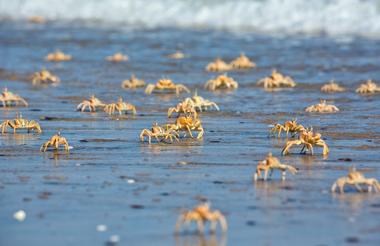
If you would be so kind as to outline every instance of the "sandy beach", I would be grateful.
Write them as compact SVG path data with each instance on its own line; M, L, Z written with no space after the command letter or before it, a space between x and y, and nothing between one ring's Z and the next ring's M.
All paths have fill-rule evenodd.
M378 194L358 193L348 187L346 195L331 194L330 187L336 179L347 174L348 168L354 165L367 176L380 179L379 159L380 139L380 95L359 95L354 90L368 78L380 83L380 43L378 39L359 36L337 37L326 35L288 35L281 37L272 35L205 28L181 28L165 27L125 29L54 21L38 24L17 20L1 20L0 25L0 89L5 87L24 97L30 107L0 108L0 121L15 118L17 112L21 112L23 117L40 122L43 134L19 132L0 135L0 245L193 245L373 245L380 243L380 200ZM156 121L161 124L176 120L167 118L167 110L196 91L202 96L217 103L221 110L202 112L201 117L205 131L203 140L187 139L178 144L142 143L139 139L140 130L150 127ZM174 237L174 227L179 213L184 209L189 209L207 199L211 201L213 207L223 212L228 220L229 228L227 235L201 236L191 232ZM315 148L315 155L299 155L297 147L287 156L280 156L286 139L269 136L270 125L293 118L321 133L330 149L329 158L323 158L321 148ZM205 71L206 65L218 56L230 62L243 52L257 64L255 69L228 72L240 85L235 91L210 92L204 89L204 83L220 74ZM76 105L93 94L107 102L115 101L120 96L137 107L137 115L109 116L101 111L94 113L76 112ZM151 84L164 77L188 86L192 93L145 95L144 89L124 90L120 84L132 74ZM282 181L278 172L270 181L252 181L257 163L265 158L269 151L283 162L297 167L299 172ZM257 81L270 74L274 68L298 82L296 87L269 92L256 85ZM59 130L73 147L69 153L50 151L43 153L39 151L40 146ZM32 86L29 76L44 67L61 78L61 82L56 86ZM304 109L324 98L338 107L340 111L334 114L305 113ZM43 57L58 49L73 56L72 62L46 62ZM321 86L333 79L347 88L346 92L329 94L320 91ZM119 63L107 62L104 58L117 52L128 54L128 61ZM166 57L179 49L187 56L177 61ZM12 215L19 210L26 211L26 219L22 222L15 220ZM99 225L106 225L106 230L99 229Z

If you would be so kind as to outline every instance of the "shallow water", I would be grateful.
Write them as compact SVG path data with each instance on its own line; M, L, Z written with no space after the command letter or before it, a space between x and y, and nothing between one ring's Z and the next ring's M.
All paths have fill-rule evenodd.
M1 22L0 27L0 84L26 98L30 105L26 108L1 109L0 120L14 118L16 112L21 112L25 118L39 120L44 131L41 135L21 133L0 135L0 245L69 245L104 245L111 235L120 235L120 245L275 245L337 245L355 243L378 245L380 241L380 224L378 217L380 210L379 195L350 193L334 196L328 191L335 179L346 174L351 164L365 171L367 176L380 178L379 161L380 136L379 123L379 95L363 96L353 93L360 82L369 78L380 81L380 42L375 40L291 37L277 38L248 34L232 34L227 32L166 29L124 31L98 28L76 27L60 24L36 25L20 22ZM205 135L202 141L188 140L180 144L148 144L139 142L138 135L143 128L149 128L153 122L166 123L167 107L175 105L186 96L145 95L142 89L127 91L120 88L121 82L133 73L150 84L165 76L182 83L221 106L221 112L208 112L201 114ZM331 150L328 159L323 160L320 148L315 156L293 154L280 159L285 163L293 164L300 170L296 176L289 175L287 181L279 181L279 174L272 181L253 183L252 177L256 164L271 152L278 157L286 140L268 137L268 125L294 118L306 126L311 126L322 133ZM173 231L177 217L182 208L190 208L207 197L214 207L226 214L229 225L228 235L204 238L189 234L174 238ZM239 82L239 89L232 92L213 93L203 90L204 82L218 74L204 72L205 65L218 56L229 61L241 53L244 52L259 65L253 70L227 73ZM137 106L138 116L107 117L104 113L81 113L75 111L76 104L93 94L109 103L121 96ZM296 88L269 93L254 85L257 80L269 74L273 67L292 77L300 84ZM42 153L37 149L59 129L73 147L69 154L52 152ZM62 81L57 87L33 87L26 77L44 67L58 75ZM337 114L306 114L304 108L319 101L327 98L342 110ZM334 94L321 94L319 86L334 78L348 88L349 92ZM74 61L63 63L46 63L42 57L58 48L74 57ZM127 53L130 59L127 63L112 64L105 61L104 57L119 51ZM169 60L165 56L177 49L184 51L189 57L182 60ZM13 219L12 214L22 208L27 212L27 219L21 223ZM109 229L105 232L96 232L97 224L105 224ZM127 179L135 179L135 184L128 184Z

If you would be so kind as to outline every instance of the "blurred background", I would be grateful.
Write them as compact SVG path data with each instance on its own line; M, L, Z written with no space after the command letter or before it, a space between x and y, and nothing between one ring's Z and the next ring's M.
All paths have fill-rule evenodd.
M80 21L84 23L109 26L121 28L150 28L163 27L186 28L225 29L229 30L262 33L275 35L292 34L304 34L313 35L324 34L332 36L350 35L355 36L363 36L376 38L380 37L380 1L376 0L271 0L238 0L234 1L220 0L106 0L99 1L95 0L83 0L79 1L71 0L0 0L0 19L20 20L34 16L42 16L48 20L69 21Z

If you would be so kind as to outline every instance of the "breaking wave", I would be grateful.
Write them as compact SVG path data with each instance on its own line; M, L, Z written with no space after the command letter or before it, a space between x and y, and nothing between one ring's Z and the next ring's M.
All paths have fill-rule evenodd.
M229 0L98 0L0 0L0 19L22 20L31 16L42 16L49 20L60 21L75 21L94 22L119 27L155 28L160 27L221 29L225 30L287 35L300 34L318 35L323 34L331 36L359 36L380 38L380 0Z

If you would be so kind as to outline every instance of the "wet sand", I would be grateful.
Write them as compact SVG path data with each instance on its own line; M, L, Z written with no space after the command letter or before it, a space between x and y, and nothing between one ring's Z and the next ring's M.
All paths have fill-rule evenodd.
M39 120L43 130L42 134L11 133L0 135L0 245L105 245L112 235L120 235L120 245L340 245L348 244L379 245L380 224L378 217L380 210L380 200L378 194L357 194L352 190L343 195L332 195L329 190L335 179L346 174L348 168L354 165L368 176L380 179L379 160L380 137L379 122L379 110L380 95L364 96L353 93L360 82L369 78L380 81L380 44L377 40L291 37L277 38L246 34L242 35L210 31L186 31L167 29L144 31L123 31L80 27L74 28L61 24L38 25L6 22L0 24L0 84L25 98L31 106L7 109L0 107L0 121L15 117L15 112L21 112L25 118ZM167 123L167 108L175 105L190 94L145 96L143 89L123 90L119 85L133 73L150 84L165 76L186 85L193 91L197 88L200 95L217 103L222 111L201 113L205 133L203 141L187 140L180 144L148 144L139 142L138 135L143 128L150 128L153 122ZM278 172L272 181L254 183L252 177L256 164L270 152L279 157L286 140L268 137L269 124L285 121L294 117L305 126L312 126L322 134L331 151L327 159L322 158L321 149L316 149L316 156L293 154L280 158L282 162L295 165L300 171L296 176L288 175L287 181L280 181ZM228 237L202 237L189 233L178 238L173 236L175 222L182 208L190 208L206 198L226 215L229 225ZM238 55L243 52L257 63L257 69L227 73L239 83L239 89L232 92L213 93L203 90L204 83L218 74L205 72L204 66L218 56L230 61ZM137 116L108 117L104 112L90 113L75 112L76 104L93 94L107 102L114 101L120 96L137 106ZM292 77L300 86L271 93L255 86L256 81L270 73L273 67ZM63 152L39 152L40 145L59 130L74 148L67 155ZM56 87L33 87L27 76L44 67L61 77L61 83ZM331 101L342 110L336 114L311 114L303 112L305 107L317 103L321 98ZM49 63L43 60L44 55L58 48L74 57L73 62ZM333 78L348 88L348 92L333 94L322 94L318 88ZM120 51L130 56L129 62L116 64L104 61L104 57ZM165 57L178 49L191 56L182 60L170 60ZM26 220L21 223L12 218L13 213L22 208L27 214ZM107 232L98 232L95 227L100 224L108 225Z

